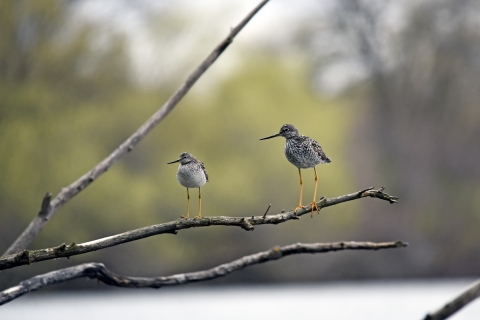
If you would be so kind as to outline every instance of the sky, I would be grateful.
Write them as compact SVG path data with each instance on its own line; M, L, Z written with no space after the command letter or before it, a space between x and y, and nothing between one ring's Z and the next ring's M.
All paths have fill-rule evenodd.
M145 86L162 84L178 74L185 74L207 55L228 33L230 29L243 19L259 2L258 0L232 1L207 0L197 1L187 0L169 1L138 0L134 1L83 0L74 4L71 11L72 16L71 21L75 24L91 23L99 27L101 31L93 42L99 49L106 43L112 34L120 34L126 37L132 65L132 73L137 83ZM286 47L297 34L298 29L307 18L320 17L328 8L328 1L319 2L311 0L298 1L293 6L291 1L283 0L269 2L242 31L226 54L222 56L221 67L213 69L214 75L213 79L230 74L231 68L238 67L246 48L272 48L278 51L289 51Z

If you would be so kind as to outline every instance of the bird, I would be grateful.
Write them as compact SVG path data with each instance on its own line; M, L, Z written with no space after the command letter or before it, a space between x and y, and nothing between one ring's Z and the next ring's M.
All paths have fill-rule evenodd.
M316 196L318 181L318 176L316 170L317 165L331 162L330 158L327 156L318 142L308 136L300 135L296 127L291 124L284 124L280 129L279 133L259 139L263 140L269 139L281 136L287 139L284 148L284 152L288 161L298 168L300 180L300 195L299 206L294 211L295 214L297 210L304 208L302 205L302 195L303 183L301 169L313 168L315 173L315 182L314 197L311 206L312 206L311 217L313 217L313 211L315 210L319 212L316 202Z
M200 161L196 159L193 155L187 152L183 152L178 159L166 164L180 163L176 175L177 179L181 185L187 188L187 212L186 216L181 217L186 219L189 218L190 205L190 201L189 188L199 188L199 202L198 215L194 218L202 218L201 211L201 206L202 200L200 187L210 180L204 164Z

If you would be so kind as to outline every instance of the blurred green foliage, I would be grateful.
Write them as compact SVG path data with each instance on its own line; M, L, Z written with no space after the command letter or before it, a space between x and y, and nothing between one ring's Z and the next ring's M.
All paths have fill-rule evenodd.
M244 51L241 65L222 78L215 78L214 72L207 72L170 115L134 149L91 185L68 203L55 215L31 246L37 248L88 241L144 226L174 220L186 212L186 191L175 179L176 165L166 165L186 150L205 163L211 181L202 188L204 215L250 216L263 214L270 203L272 214L297 206L299 188L297 170L283 156L284 138L262 141L258 138L276 133L283 123L294 123L301 133L317 139L332 160L331 164L318 166L319 180L318 196L333 197L371 186L387 185L389 193L400 196L401 202L393 206L378 200L360 200L326 209L318 216L275 226L258 226L253 233L235 228L213 227L181 231L177 236L163 235L63 260L48 261L3 272L0 284L6 286L40 273L83 262L97 261L122 274L147 276L199 270L274 246L292 243L349 240L404 240L412 243L408 250L372 253L337 253L333 255L302 256L248 269L212 283L258 281L302 281L375 277L470 275L478 269L477 228L479 217L477 149L474 142L480 132L475 125L478 78L467 57L475 56L454 51L475 52L475 39L456 45L463 36L451 36L451 45L438 47L436 63L428 63L419 33L429 37L431 31L422 32L427 16L420 13L418 23L409 26L417 31L406 34L398 52L406 66L386 73L384 77L358 85L341 99L327 100L315 94L311 87L312 68L324 61L310 63L294 55L277 55L269 51ZM110 35L107 43L98 44L95 25L73 25L69 19L69 2L52 0L20 1L0 1L0 226L0 250L5 250L35 216L46 191L56 194L102 160L130 135L165 102L186 75L182 72L161 88L141 88L132 84L125 38ZM178 19L167 13L160 24L152 24L158 36L172 40L182 36L179 25L189 22L187 18ZM314 177L312 169L303 171L305 204L312 200ZM210 49L204 44L186 63L199 62ZM192 213L198 208L197 191L191 190ZM410 75L428 75L419 86ZM223 68L221 58L212 68ZM68 283L65 287L79 287L80 283ZM178 70L188 70L189 66L178 66ZM460 90L455 84L469 84ZM451 59L443 59L443 49ZM235 43L224 54L234 50Z
M205 91L190 93L166 119L134 150L57 213L33 243L33 248L54 246L64 242L83 242L144 226L176 219L186 211L186 191L175 179L176 166L165 165L186 150L204 162L211 180L202 190L204 215L246 216L263 214L268 204L272 203L270 214L296 206L299 189L297 171L283 156L283 138L259 142L261 137L277 132L283 123L294 123L302 133L313 137L321 143L334 163L318 167L320 179L318 195L334 196L354 191L347 163L342 155L351 120L346 104L321 99L313 93L307 81L307 70L302 62L268 58L259 54L246 58L245 67ZM0 31L3 35L0 48L0 191L0 250L6 249L35 215L46 191L56 193L93 167L122 142L165 102L171 92L141 89L129 84L122 39L117 39L106 49L94 51L89 44L92 29L88 26L65 35L64 9L58 1L2 2ZM177 237L165 235L74 258L69 261L53 261L37 266L35 270L18 269L9 271L12 276L6 281L13 282L40 271L85 261L100 260L122 273L154 274L192 270L222 262L278 244L326 239L335 229L350 226L357 221L353 214L321 217L330 227L319 227L320 218L280 227L261 227L254 233L219 227L181 232ZM313 191L313 170L304 170L304 203L310 202ZM197 201L196 190L192 190L192 211L196 212ZM342 209L354 209L357 204L346 204ZM277 278L273 272L268 277Z

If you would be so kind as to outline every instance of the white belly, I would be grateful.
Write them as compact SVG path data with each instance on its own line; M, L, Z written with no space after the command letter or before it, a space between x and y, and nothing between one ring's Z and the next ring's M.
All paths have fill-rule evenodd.
M178 180L181 185L187 188L198 188L202 186L206 183L206 179L205 174L201 171L194 171L194 172L186 170L182 170L182 166L179 166L179 168L176 175Z

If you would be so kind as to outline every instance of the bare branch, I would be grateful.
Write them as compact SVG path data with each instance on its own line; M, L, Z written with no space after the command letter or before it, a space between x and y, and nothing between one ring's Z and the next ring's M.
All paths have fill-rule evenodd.
M37 216L6 251L3 255L7 255L18 252L26 248L42 229L48 221L63 205L88 186L106 171L122 157L129 152L154 128L167 116L207 69L213 64L220 55L232 42L234 38L250 20L269 0L263 0L235 27L231 30L229 34L212 52L188 78L185 82L156 113L149 118L142 126L108 156L92 169L70 185L62 189L60 193L52 200L46 212L41 216Z
M474 283L465 291L457 297L448 303L438 310L433 313L427 314L423 320L441 320L446 319L474 300L480 296L480 279Z
M24 250L18 253L6 256L0 257L0 270L8 269L37 262L82 254L114 246L152 236L166 233L175 234L180 230L198 227L205 227L214 225L231 226L241 227L245 230L249 231L253 230L255 225L270 224L277 224L292 220L297 220L301 216L311 212L311 206L307 206L296 213L292 210L288 212L272 215L255 216L245 217L232 217L220 216L183 219L182 218L169 222L145 227L100 239L78 244L73 243L70 245L63 244L59 246L51 248L35 250ZM383 192L384 187L375 191L372 187L365 190L329 199L324 198L316 203L319 209L335 205L344 202L367 197L373 197L388 201L392 203L398 202L398 198L389 195Z
M370 188L363 191L362 194L363 197L367 196L375 198L377 198L388 201L392 204L398 202L399 200L399 198L394 196L391 196L383 192L384 191L386 187L381 187L381 188L377 190L373 190L373 188Z
M116 274L110 271L101 263L88 263L51 272L23 281L17 286L8 289L0 293L0 305L4 304L17 298L25 294L39 289L45 286L56 284L83 277L92 278L96 278L100 281L108 285L120 287L135 288L160 288L164 286L174 286L186 284L194 282L205 281L221 277L252 265L259 264L285 257L289 255L309 253L311 254L345 250L374 250L405 247L408 244L398 241L396 242L377 243L367 242L345 242L305 244L299 243L281 247L275 247L270 250L242 257L229 263L223 264L207 270L163 277L146 278L132 277L124 277Z

